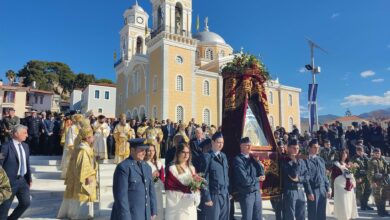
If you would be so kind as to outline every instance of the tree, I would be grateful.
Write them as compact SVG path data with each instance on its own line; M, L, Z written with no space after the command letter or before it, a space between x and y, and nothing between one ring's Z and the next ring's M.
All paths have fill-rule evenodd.
M6 75L6 76L8 79L10 84L12 84L16 76L16 73L12 70L8 70L5 75Z
M103 83L110 84L114 84L112 80L103 78L101 79L99 79L94 82L99 83Z
M76 77L74 85L74 88L79 88L83 89L89 85L90 84L96 81L95 76L93 74L79 73Z

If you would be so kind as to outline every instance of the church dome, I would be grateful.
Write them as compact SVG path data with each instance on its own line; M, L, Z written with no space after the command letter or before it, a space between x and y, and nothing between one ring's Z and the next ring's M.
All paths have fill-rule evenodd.
M205 31L197 33L192 37L202 42L215 43L226 44L225 40L219 35L213 32L212 32L205 30Z
M143 8L142 7L138 5L138 1L136 1L136 3L129 9L137 11L145 12Z

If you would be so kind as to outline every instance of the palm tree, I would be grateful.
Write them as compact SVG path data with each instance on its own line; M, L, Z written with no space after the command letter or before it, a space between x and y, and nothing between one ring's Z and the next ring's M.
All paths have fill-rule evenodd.
M11 85L12 85L16 76L16 73L12 70L8 70L6 73L6 77L8 78L10 86Z

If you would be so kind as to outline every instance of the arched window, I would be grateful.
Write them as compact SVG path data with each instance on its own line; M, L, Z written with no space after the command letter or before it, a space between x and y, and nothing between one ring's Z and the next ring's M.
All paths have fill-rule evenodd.
M293 105L293 98L291 94L289 94L288 97L288 105L291 106Z
M291 132L293 129L294 122L292 117L289 117L288 123L289 121L288 127L289 125L289 131Z
M153 119L156 120L157 118L157 106L153 106Z
M183 25L183 8L181 4L179 3L177 3L175 7L175 34L179 34L182 35Z
M143 41L142 37L137 37L137 42L136 53L138 54L142 54L143 52Z
M156 74L153 79L153 92L156 92L157 90L158 78Z
M139 121L138 110L135 108L134 108L132 113L132 117L131 118L136 120Z
M213 58L213 50L211 48L207 48L205 52L205 58L211 60L213 60L214 56Z
M182 56L177 56L176 59L176 63L181 64L183 64L184 60Z
M274 117L273 116L269 116L269 122L272 129L276 128L275 127L274 124Z
M205 95L209 96L210 94L210 88L209 81L205 80L203 84L203 95Z
M273 104L274 103L273 98L273 94L271 90L269 93L269 95L268 99L270 104Z
M205 110L204 108L203 115L203 123L207 124L205 125L210 125L210 110L206 108Z
M146 107L142 106L138 109L140 109L139 114L140 120L142 120L146 117L146 113L145 108Z
M183 77L180 75L178 75L176 81L176 90L179 91L183 91Z
M176 121L177 123L185 121L184 120L184 108L181 106L177 106L176 111Z
M220 54L221 59L222 58L226 55L225 54L224 50L221 50L219 56Z

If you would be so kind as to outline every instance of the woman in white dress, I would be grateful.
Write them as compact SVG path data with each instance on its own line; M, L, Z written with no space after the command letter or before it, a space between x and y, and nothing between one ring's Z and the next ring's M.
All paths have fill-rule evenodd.
M170 166L166 176L165 184L166 194L166 201L165 220L197 220L197 207L200 202L200 192L192 192L189 185L192 181L192 176L196 174L195 169L190 163L191 159L191 152L189 147L186 143L182 143L177 146L175 155L174 164Z
M336 219L341 220L348 220L358 218L358 213L357 209L356 196L354 190L356 183L352 173L350 170L350 165L347 164L348 158L348 150L344 149L340 151L339 157L339 161L336 161L332 169L332 177L334 189L334 215Z
M155 219L153 220L163 220L164 218L163 200L162 191L164 189L164 185L165 177L163 164L157 156L156 151L156 145L157 143L153 141L149 143L149 148L146 152L146 155L145 160L150 167L151 167L152 171L153 178L156 195L157 205L157 215Z

